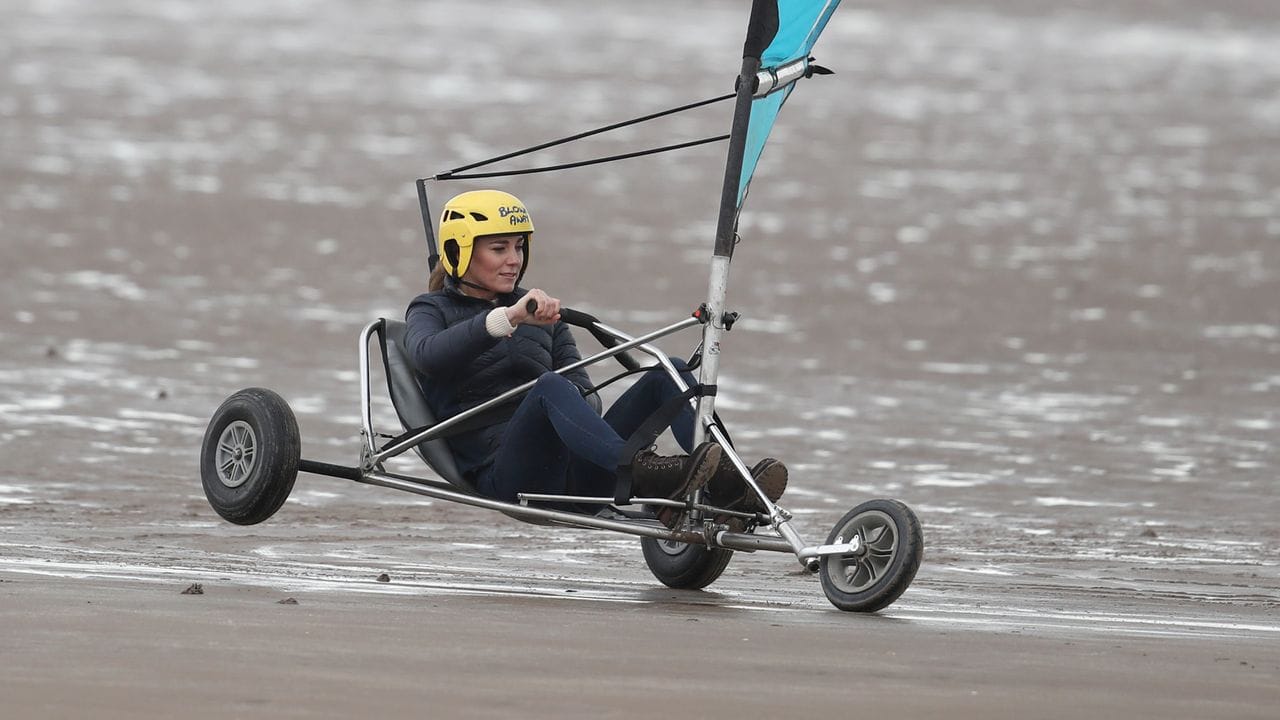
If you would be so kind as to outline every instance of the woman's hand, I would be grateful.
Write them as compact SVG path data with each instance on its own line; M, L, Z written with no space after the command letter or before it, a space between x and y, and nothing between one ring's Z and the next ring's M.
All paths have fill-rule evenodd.
M517 326L523 323L527 323L539 325L549 325L559 321L561 303L559 299L550 296L542 290L535 288L530 290L513 305L505 309L512 326ZM527 309L530 301L536 302L536 308L532 313Z

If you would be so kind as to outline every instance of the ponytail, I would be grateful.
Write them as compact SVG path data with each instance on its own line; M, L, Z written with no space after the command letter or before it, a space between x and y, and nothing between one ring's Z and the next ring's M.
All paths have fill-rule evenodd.
M438 261L434 269L429 276L428 287L428 292L436 292L443 289L445 285L445 280L446 274L442 262Z

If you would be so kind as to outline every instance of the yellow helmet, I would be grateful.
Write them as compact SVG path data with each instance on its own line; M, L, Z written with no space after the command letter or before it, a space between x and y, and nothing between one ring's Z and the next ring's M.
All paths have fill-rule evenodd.
M525 235L524 260L520 274L522 278L529 259L529 243L534 227L523 202L511 194L496 190L480 190L461 193L447 202L442 212L437 242L440 259L447 274L459 280L467 271L476 238L494 235L521 234Z

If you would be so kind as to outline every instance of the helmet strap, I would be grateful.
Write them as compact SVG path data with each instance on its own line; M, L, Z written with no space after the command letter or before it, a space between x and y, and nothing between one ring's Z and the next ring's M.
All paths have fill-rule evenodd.
M495 297L501 294L497 291L480 284L455 276L453 279L457 284L480 290L487 293L492 293Z

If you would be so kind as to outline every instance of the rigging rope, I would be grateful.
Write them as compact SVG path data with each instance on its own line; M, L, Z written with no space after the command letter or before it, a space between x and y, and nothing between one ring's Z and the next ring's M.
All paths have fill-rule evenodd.
M627 153L562 164L505 171L497 171L477 173L449 173L444 176L435 176L435 180L473 179L523 175L554 171L591 165L677 150L704 144L727 140L730 136L728 134L692 141Z
M717 136L640 151L570 163L508 171L496 171L481 173L466 173L465 171L574 141L602 133L712 104L736 97L736 92L719 96L605 126L458 167L433 176L431 180L473 179L537 173L578 167L676 150L727 139L728 135Z

